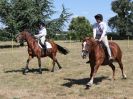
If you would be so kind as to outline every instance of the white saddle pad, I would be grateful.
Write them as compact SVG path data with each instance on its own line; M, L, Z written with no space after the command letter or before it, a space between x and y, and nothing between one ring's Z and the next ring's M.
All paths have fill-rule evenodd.
M52 48L52 46L49 42L45 42L46 44L46 48ZM42 47L38 41L38 45L40 46L41 49Z
M46 42L46 47L48 48L52 48L52 45L48 42Z

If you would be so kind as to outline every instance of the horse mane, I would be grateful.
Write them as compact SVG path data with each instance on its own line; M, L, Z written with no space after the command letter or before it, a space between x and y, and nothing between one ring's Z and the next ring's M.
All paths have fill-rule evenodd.
M22 33L24 33L29 36L33 38L34 39L36 39L32 33L26 30L22 31Z
M98 44L98 40L97 42L93 37L87 37L86 36L85 41L90 41L93 46L94 44L94 46Z

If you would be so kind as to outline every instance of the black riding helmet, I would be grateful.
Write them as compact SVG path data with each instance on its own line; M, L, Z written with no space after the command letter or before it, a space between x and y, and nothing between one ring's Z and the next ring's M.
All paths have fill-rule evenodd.
M99 20L103 21L103 17L102 14L97 14L96 16L95 14L95 19L99 19Z
M39 26L42 25L42 26L46 26L46 24L45 23L41 21L40 23L39 21Z

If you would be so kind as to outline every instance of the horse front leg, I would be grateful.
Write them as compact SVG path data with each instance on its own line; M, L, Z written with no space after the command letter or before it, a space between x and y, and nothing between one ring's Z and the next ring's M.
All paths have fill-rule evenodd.
M32 58L33 57L29 55L28 59L27 60L26 65L23 71L23 74L25 74L29 72L29 66L28 68L29 63Z
M40 57L36 57L38 58L38 62L39 70L39 74L42 74L41 62L41 58Z
M90 80L86 85L86 89L90 88L93 84L94 78L98 69L100 65L94 65L96 66L91 66L91 69Z

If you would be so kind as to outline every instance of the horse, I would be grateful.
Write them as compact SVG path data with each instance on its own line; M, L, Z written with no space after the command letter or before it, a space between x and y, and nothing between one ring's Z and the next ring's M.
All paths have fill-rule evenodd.
M18 42L22 41L22 40L27 42L28 48L28 52L29 56L27 60L26 65L23 71L23 74L26 74L29 70L29 66L28 68L29 63L32 58L37 57L38 61L39 69L39 73L42 74L41 62L41 58L43 57L47 57L47 56L51 58L53 60L52 64L53 62L53 67L51 71L51 72L55 72L54 71L55 64L56 62L60 70L62 68L56 57L57 51L61 52L60 53L65 55L69 53L69 50L57 44L53 41L52 40L48 40L49 43L51 44L52 48L51 47L49 52L43 50L39 45L38 42L32 34L27 31L23 31L19 33L16 37L16 41Z
M109 60L109 55L108 55L106 47L100 42L95 40L94 38L90 37L86 37L83 39L82 46L82 57L83 59L87 57L88 55L91 69L90 78L89 82L86 84L86 88L88 88L92 86L93 85L93 81L97 71L99 67L99 66L104 65L108 65L112 68L113 74L112 79L115 80L115 67L113 63L113 62L117 62L118 63L121 70L123 79L126 79L126 75L123 70L122 56L122 52L120 48L117 43L110 41L109 40L109 44L113 58L113 60Z

